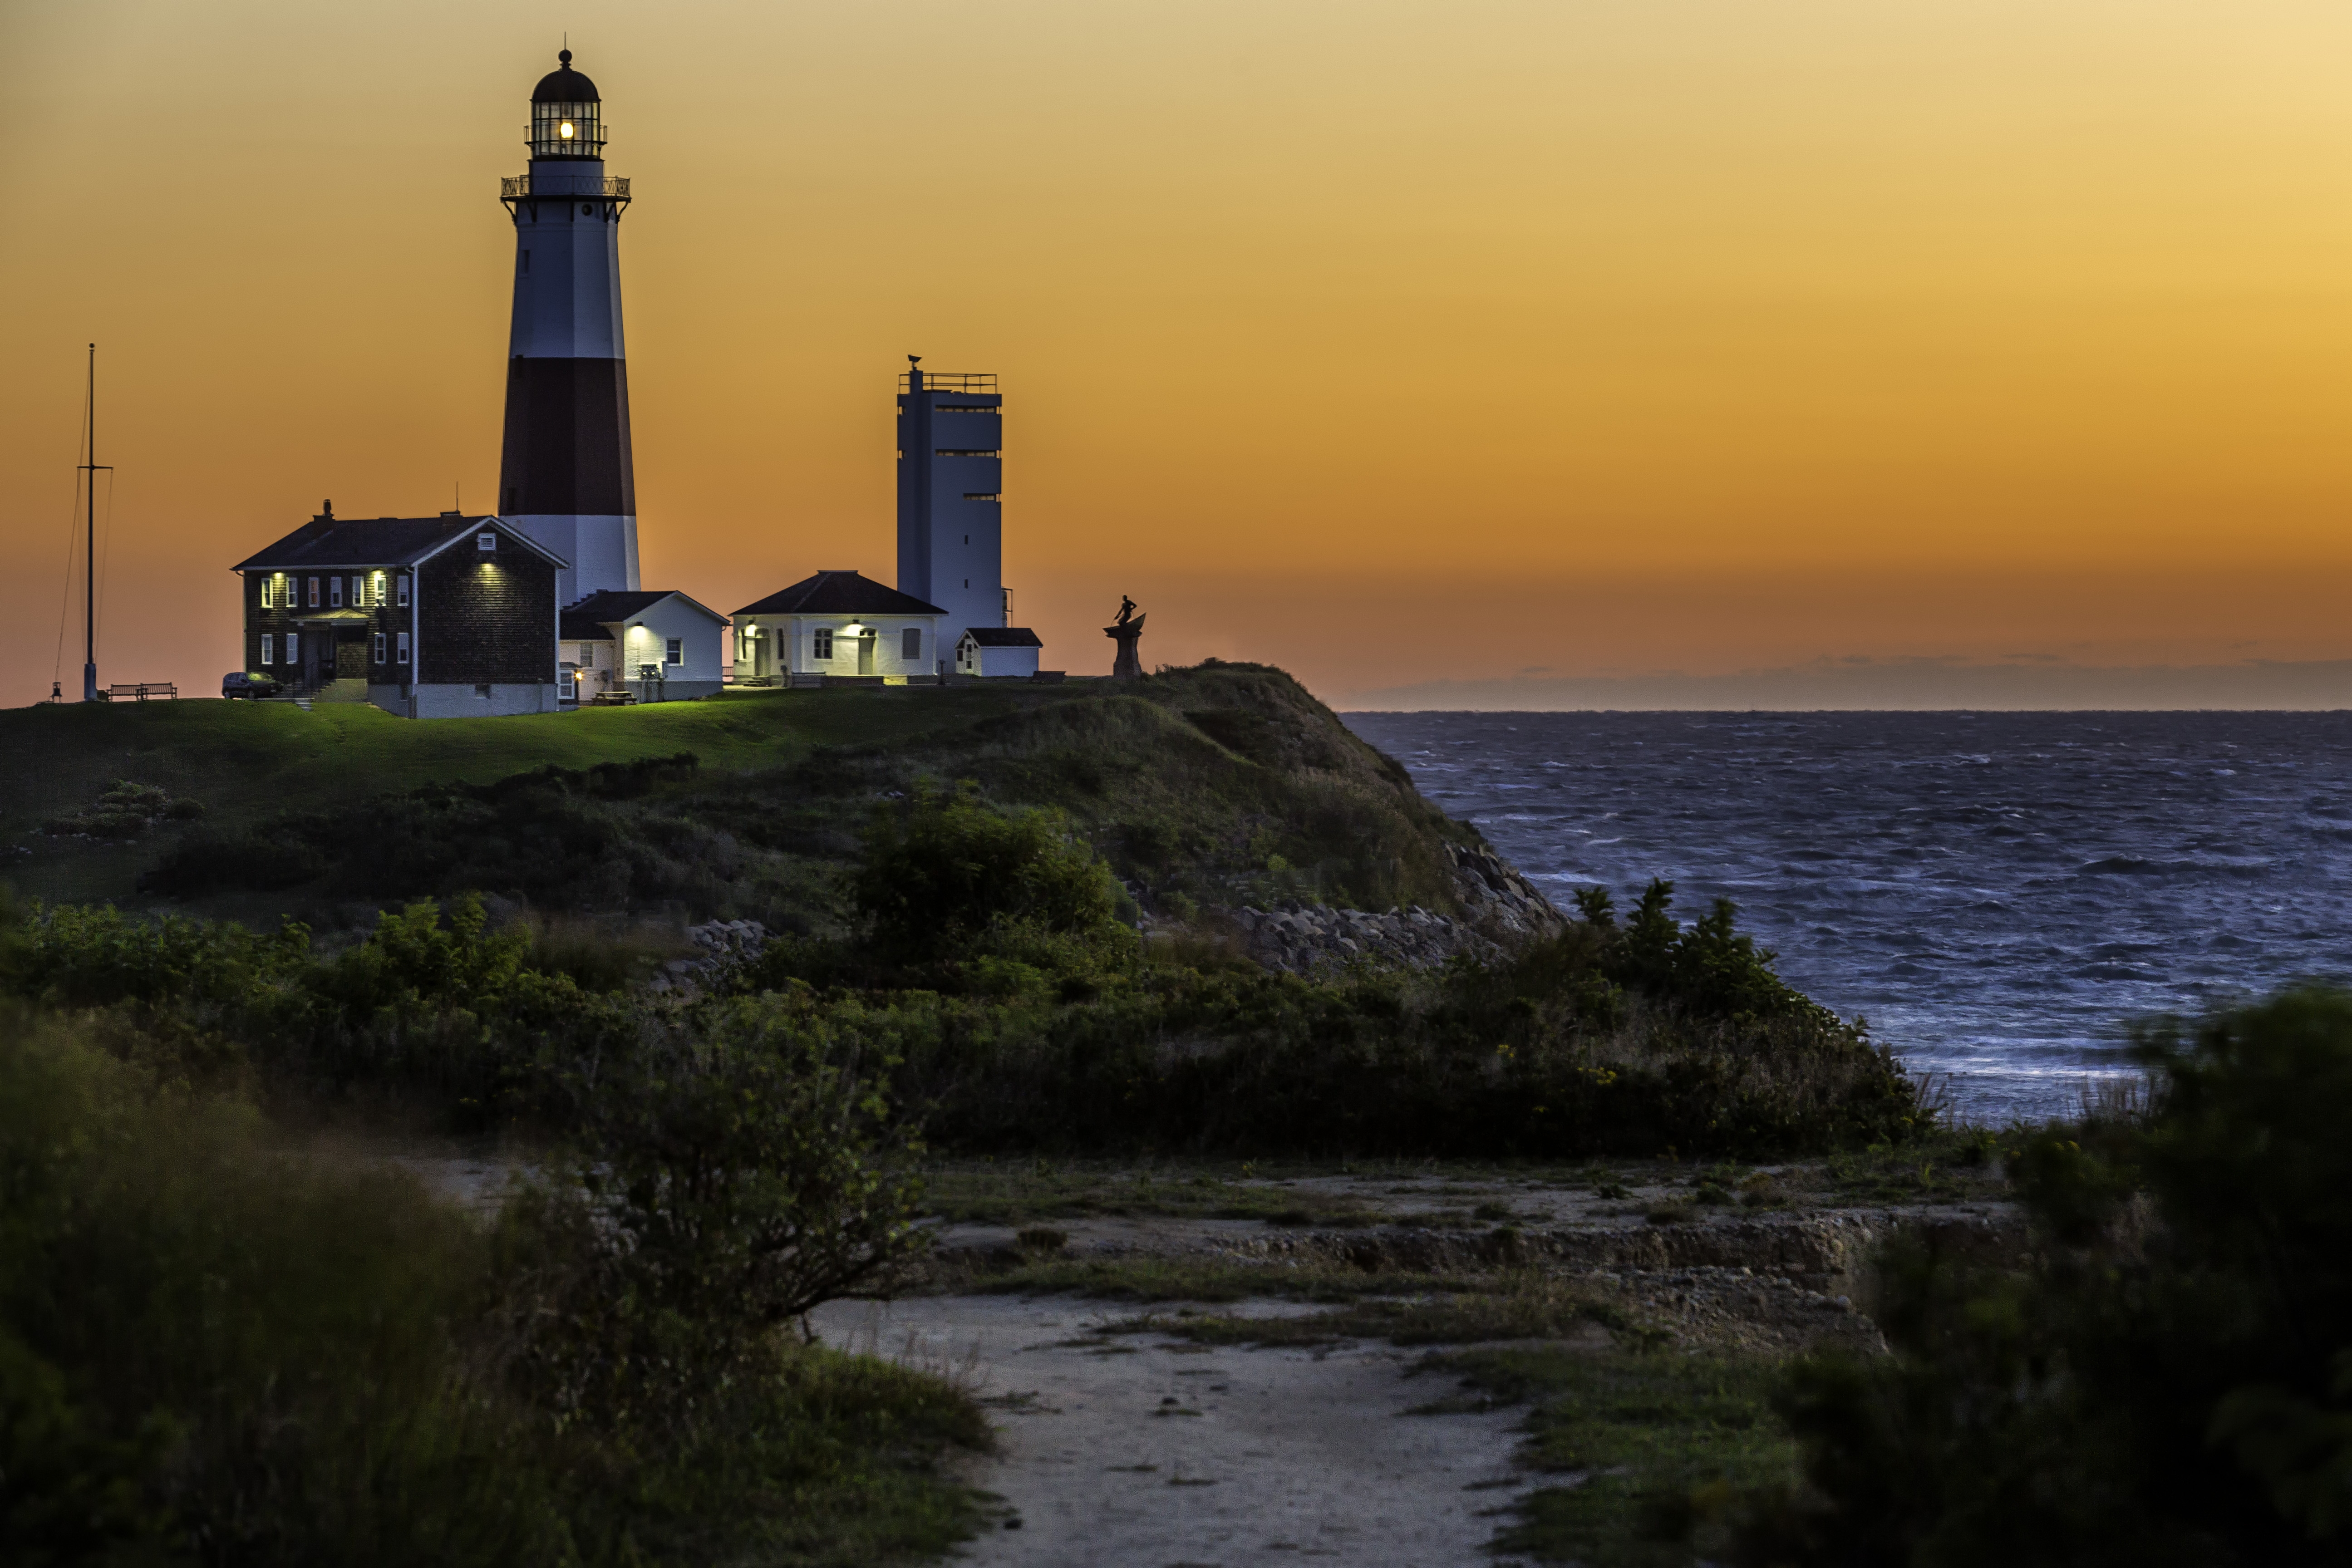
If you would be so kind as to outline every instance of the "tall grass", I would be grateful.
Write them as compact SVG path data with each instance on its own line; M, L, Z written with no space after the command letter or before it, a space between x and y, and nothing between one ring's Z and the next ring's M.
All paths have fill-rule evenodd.
M541 1202L520 1204L485 1228L394 1171L322 1160L281 1146L248 1104L165 1087L62 1022L0 1015L0 1561L21 1564L183 1560L244 1564L868 1563L935 1554L968 1531L972 1503L933 1463L943 1449L985 1447L987 1428L969 1399L930 1378L765 1335L739 1344L722 1377L689 1354L667 1367L668 1395L657 1411L565 1402L539 1375L548 1360L627 1307ZM688 1352L706 1312L688 1292L661 1309L669 1348Z

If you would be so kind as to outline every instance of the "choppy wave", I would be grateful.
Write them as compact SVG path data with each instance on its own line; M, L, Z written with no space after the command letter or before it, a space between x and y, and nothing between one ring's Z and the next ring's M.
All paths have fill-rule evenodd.
M1598 883L1628 894L1654 875L1674 879L1685 913L1728 896L1791 980L1945 1079L1965 1112L1986 1119L2072 1110L2089 1079L2129 1071L2128 1025L2158 1013L2197 1013L2296 979L2352 977L2352 713L1357 714L1349 725L1406 765L1433 801L1472 822L1566 907L1575 889Z

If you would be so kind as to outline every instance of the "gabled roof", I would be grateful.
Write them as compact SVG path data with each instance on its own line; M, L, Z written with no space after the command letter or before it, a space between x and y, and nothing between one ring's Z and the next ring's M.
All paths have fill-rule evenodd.
M736 612L737 616L779 614L909 616L939 616L947 613L937 606L866 578L855 571L823 571Z
M564 626L617 626L635 618L667 599L677 599L680 605L688 605L725 626L728 616L672 588L601 588L583 599L564 605ZM596 637L601 632L579 632L582 637ZM572 637L572 632L562 632L565 637Z
M561 567L570 564L496 516L411 518L338 519L327 511L230 569L237 572L414 566L462 537L489 528Z
M1042 641L1032 629L1024 627L992 627L971 626L965 629L963 637L982 647L1042 647Z

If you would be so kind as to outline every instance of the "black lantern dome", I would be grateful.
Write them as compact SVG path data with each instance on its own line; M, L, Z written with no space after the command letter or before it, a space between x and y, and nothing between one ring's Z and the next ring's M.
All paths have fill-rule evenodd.
M544 76L534 89L529 143L532 159L601 159L604 140L601 121L601 101L596 87L588 77L571 68L571 52L566 48L559 53L560 68Z

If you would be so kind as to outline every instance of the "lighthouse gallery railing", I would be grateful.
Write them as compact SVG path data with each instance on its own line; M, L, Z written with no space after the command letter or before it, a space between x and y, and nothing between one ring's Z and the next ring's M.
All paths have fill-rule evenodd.
M558 198L597 197L625 201L630 199L630 180L625 177L574 175L527 175L502 177L502 201L552 197Z

